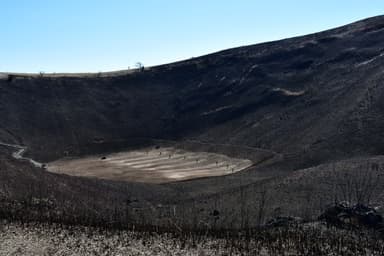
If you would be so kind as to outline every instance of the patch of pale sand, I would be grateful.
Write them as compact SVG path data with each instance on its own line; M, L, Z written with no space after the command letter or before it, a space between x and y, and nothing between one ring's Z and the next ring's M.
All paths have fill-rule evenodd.
M176 169L176 167L178 171L191 170L198 170L202 168L206 169L215 168L213 169L218 169L221 167L226 167L227 165L225 164L219 165L207 163L204 162L200 164L191 163L183 165L167 165L163 167L155 168L157 167L151 168L144 168L148 170L158 171L172 169Z
M123 165L129 165L135 167L141 168L152 167L158 167L159 165L163 166L168 165L172 165L172 166L176 164L187 163L191 164L196 163L196 164L200 163L200 164L204 162L209 162L205 159L199 160L198 158L192 159L193 158L185 159L181 158L175 159L168 158L159 160L155 159L150 161L144 162L139 162L141 163L136 162L132 163L128 161L128 162Z
M185 173L174 173L166 175L168 178L173 179L181 179L186 177Z
M145 169L150 170L158 170L158 171L171 168L175 168L196 167L207 167L207 161L205 161L203 160L198 163L194 162L195 161L191 162L178 161L173 163L169 162L162 164L161 163L157 165L153 166L154 165L146 166ZM222 166L226 166L226 164L224 163L216 164L215 162L214 166L218 168ZM138 168L135 166L134 166L134 167Z
M141 165L154 165L158 163L163 163L173 161L175 161L168 157L157 157L154 156L139 160L133 160L129 159L129 158L123 161L122 160L118 161L108 161L112 164L124 166L136 166L141 167Z
M242 170L252 165L252 161L245 159L235 159L221 154L202 152L190 152L178 149L170 148L162 148L158 149L150 148L146 148L141 150L115 153L101 156L89 156L81 158L65 158L52 162L47 165L48 171L77 176L95 177L104 179L158 183L170 182L195 178L225 175L231 174Z
M138 162L145 161L151 159L157 159L159 160L164 159L168 159L170 154L171 155L175 155L175 154L169 150L165 150L167 151L153 151L155 152L150 151L140 152L140 154L136 154L135 157L130 157L129 155L116 157L112 155L113 156L107 156L105 160L106 161L108 161L116 163L125 163L129 161L130 162ZM176 153L177 156L181 154Z
M198 163L192 162L188 162L184 163L180 161L172 163L168 162L166 162L168 163L163 165L160 163L155 166L137 167L139 166L130 166L130 167L138 169L153 170L151 171L161 172L162 170L166 170L170 169L174 171L176 170L179 171L183 171L187 170L192 171L202 169L216 169L225 168L230 169L234 168L238 169L240 166L239 164L217 163L219 164L213 163L211 162L213 161L205 161L203 160Z
M217 176L224 175L232 174L233 173L237 171L235 171L233 172L226 169L225 170L221 169L213 169L215 170L209 169L201 169L197 171L189 172L187 171L174 173L174 172L165 173L164 176L170 179L189 179L201 177Z
M116 153L106 154L102 156L104 156L108 159L114 160L125 159L128 157L132 158L133 160L135 157L139 157L138 158L150 155L158 155L161 151L161 153L165 152L164 153L174 152L175 151L171 149L173 148L168 148L157 149L149 148L145 148L139 151L138 150L134 151L125 151Z
M305 90L296 91L292 91L287 89L281 88L273 88L272 90L277 92L281 92L286 96L300 96L305 94Z
M151 162L157 162L165 161L171 159L168 155L166 156L152 156L140 159L135 159L131 160L130 158L124 159L126 160L112 161L108 161L116 164L123 164L123 165L128 163L132 165L137 164L141 164Z
M195 162L199 164L203 163L205 161L216 162L220 163L224 162L229 161L233 162L234 160L227 157L225 158L219 157L221 156L217 154L213 155L212 153L207 153L204 159L201 159L201 154L194 154L190 153L188 156L181 154L170 154L167 156L163 157L147 158L139 160L133 160L129 159L122 161L117 162L112 160L113 163L120 164L127 166L130 166L136 168L157 168L168 167L168 165L174 166L176 163L178 167L181 164L177 164L177 160L181 160L184 164L185 163L191 162L192 165Z

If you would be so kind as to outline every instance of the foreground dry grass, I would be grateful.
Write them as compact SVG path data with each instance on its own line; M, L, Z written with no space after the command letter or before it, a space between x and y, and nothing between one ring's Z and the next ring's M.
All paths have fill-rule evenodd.
M113 180L158 183L178 181L203 177L227 175L240 171L252 165L252 161L244 159L233 158L220 154L204 152L191 152L170 147L164 148L147 148L139 150L103 155L78 158L66 158L55 161L48 164L48 170L52 172L63 173L75 176L81 176L94 177Z
M223 251L221 247L224 243L219 240L209 240L194 246L192 241L182 241L169 234L158 235L153 233L129 232L107 232L85 227L68 227L64 228L57 226L44 226L36 224L26 226L11 224L6 224L0 233L0 255L87 255L217 255L218 252Z
M363 234L324 228L323 224L311 225L281 229L277 228L254 232L249 236L243 233L235 236L227 236L216 238L212 236L187 234L181 235L126 231L107 231L93 228L81 227L65 227L58 225L28 224L7 224L0 226L0 255L265 255L384 255L384 244L382 240L372 234L367 233Z

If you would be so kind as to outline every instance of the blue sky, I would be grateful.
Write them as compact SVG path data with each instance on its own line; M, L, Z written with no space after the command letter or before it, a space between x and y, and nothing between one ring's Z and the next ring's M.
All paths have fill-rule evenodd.
M378 0L197 0L17 0L0 0L0 71L21 72L92 72L125 69L139 61L148 66L190 58L228 48L268 41L315 32L338 26L372 16L384 14L384 0Z

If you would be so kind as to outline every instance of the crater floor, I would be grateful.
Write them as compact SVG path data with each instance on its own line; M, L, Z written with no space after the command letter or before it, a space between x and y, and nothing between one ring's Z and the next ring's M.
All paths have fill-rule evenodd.
M202 152L191 152L170 147L166 148L146 148L138 150L101 155L97 155L78 158L65 158L54 161L47 164L47 170L51 172L62 173L75 176L82 176L121 181L128 181L152 183L164 183L205 177L227 175L240 171L252 165L252 160L232 158L221 154Z

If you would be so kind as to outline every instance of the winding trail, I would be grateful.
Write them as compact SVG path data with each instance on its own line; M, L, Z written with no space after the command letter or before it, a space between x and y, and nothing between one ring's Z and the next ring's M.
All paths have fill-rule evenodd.
M16 151L12 153L12 157L15 159L22 161L26 161L30 163L35 167L41 168L45 165L44 164L34 160L31 158L25 157L23 156L26 151L27 151L27 147L15 144L11 144L2 142L0 142L0 146L10 147L16 149Z

